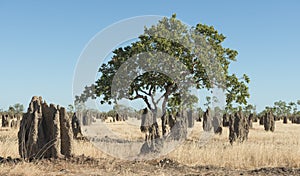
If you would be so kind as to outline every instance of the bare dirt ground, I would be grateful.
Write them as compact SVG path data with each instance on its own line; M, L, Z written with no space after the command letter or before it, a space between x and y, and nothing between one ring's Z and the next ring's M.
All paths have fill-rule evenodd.
M196 123L194 130L185 143L170 153L153 160L143 161L131 161L118 159L105 154L88 142L80 141L75 143L74 150L75 157L70 159L42 160L30 162L30 163L19 160L17 138L16 139L17 130L0 129L0 168L0 175L131 175L232 175L300 175L300 125L290 124L284 125L281 121L276 123L276 129L274 133L264 132L263 127L255 123L254 128L250 130L248 141L242 144L235 144L231 146L228 141L228 130L224 129L222 135L215 135L210 139L206 145L199 144L199 137L202 132L201 123ZM140 139L144 136L137 129L129 130L125 128L126 123L121 122L119 123L111 123L107 126L116 131L124 129L130 138Z
M300 169L280 167L255 169L253 170L237 170L229 168L210 166L190 166L184 165L166 158L160 160L144 161L145 162L137 161L124 161L106 158L94 159L89 157L79 156L80 157L75 157L69 160L62 159L52 160L42 160L32 163L20 162L16 164L11 162L3 164L1 164L1 175L300 175Z

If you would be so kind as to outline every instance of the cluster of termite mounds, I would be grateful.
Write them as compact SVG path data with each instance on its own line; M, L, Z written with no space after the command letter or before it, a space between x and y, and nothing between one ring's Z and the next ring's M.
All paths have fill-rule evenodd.
M217 134L222 134L222 127L228 127L229 129L229 141L232 145L234 141L241 142L242 142L248 139L249 128L253 127L252 126L252 121L253 115L251 115L247 118L241 111L228 115L227 113L223 114L222 119L220 114L215 114L212 118L212 114L210 108L208 108L204 114L203 117L203 130L207 132L209 132L213 129L214 133Z
M120 115L119 113L115 112L112 114L107 113L103 112L101 112L93 110L83 110L76 112L76 114L77 117L84 126L88 126L90 125L98 119L99 120L102 122L111 123L115 122L119 122L128 120L128 115L126 114L122 114Z
M291 116L290 119L292 123L296 124L300 124L300 116Z
M79 111L75 113L67 112L65 108L58 105L50 104L49 106L41 97L35 96L31 100L27 112L22 115L19 119L18 143L20 156L25 159L30 160L45 158L54 158L71 157L73 154L73 148L74 140L79 139L87 139L82 134L81 127L90 125L98 119L104 121L108 117L98 112L87 110ZM126 118L117 114L113 119L113 121L124 121ZM7 116L3 115L1 121L7 123Z
M209 132L213 130L215 134L222 134L222 127L228 127L229 129L229 141L232 145L234 141L235 142L243 142L247 140L250 129L253 128L253 122L257 122L257 117L252 113L246 116L242 111L238 111L230 114L227 113L223 114L222 119L220 119L220 114L214 114L213 116L209 107L204 113L203 116L203 131ZM275 119L276 119L272 113L268 112L263 115L264 116L259 117L259 121L260 125L264 125L264 127L265 131L269 131L274 132L275 130ZM284 118L284 122L285 124L285 120Z
M34 96L29 105L27 112L20 116L15 115L10 117L8 114L1 114L1 126L15 126L19 127L18 137L19 147L19 153L21 157L27 159L52 158L68 157L72 156L74 139L78 139L82 135L81 130L81 125L87 126L90 125L98 119L107 122L108 116L98 112L86 111L82 111L75 113L68 113L65 108L52 104L48 105L41 97ZM145 108L142 113L141 118L141 125L140 129L145 135L145 142L141 149L141 153L159 152L163 145L162 139L166 139L166 141L187 139L187 129L194 127L194 120L202 121L203 127L203 131L208 132L212 131L216 134L222 134L223 127L229 127L229 141L232 145L235 142L242 142L248 139L249 130L254 126L251 124L259 119L259 124L264 126L265 131L269 131L274 132L276 118L270 110L262 116L257 118L252 113L248 116L244 115L242 111L238 111L234 113L229 114L213 113L209 107L200 118L199 114L194 117L192 110L180 111L174 114L165 114L161 117L162 121L162 136L160 136L157 121L157 114ZM126 115L120 116L117 112L110 122L120 121L124 121L128 118ZM300 123L300 118L296 117L291 118L283 117L283 123L288 123L288 119L295 123ZM15 123L12 119L16 119ZM168 131L167 133L167 127L169 127Z
M17 128L20 126L20 123L22 116L21 114L15 114L5 113L1 113L0 116L1 117L0 120L0 126L6 128L4 127Z
M160 135L159 131L159 126L156 119L158 118L155 111L151 111L146 108L142 110L141 120L141 124L140 128L141 132L145 134L145 141L140 150L140 154L156 153L160 152L165 143L176 141L182 141L186 139L187 135L187 129L194 127L194 121L195 117L192 116L193 114L191 110L185 111L181 111L174 113L167 113L162 115L161 120L162 134Z
M208 132L212 131L216 134L222 134L223 127L229 127L229 141L232 145L234 141L235 142L243 142L247 140L250 129L253 128L253 122L257 122L261 125L263 125L265 131L275 132L275 125L276 121L283 120L283 123L286 124L291 120L291 123L300 124L300 116L291 115L289 116L284 116L280 117L274 115L272 111L266 111L262 116L257 116L252 113L245 115L241 110L234 112L230 114L225 113L223 116L220 113L212 112L210 108L207 108L203 115L196 117L193 116L192 111L188 111L185 113L177 113L174 119L170 114L166 121L171 130L175 134L173 139L179 139L175 137L178 136L186 136L185 132L187 128L190 128L194 126L194 120L201 122L202 120L202 125L203 131ZM181 118L182 125L178 126ZM173 129L176 123L178 127ZM157 135L151 135L154 136L159 136ZM146 132L147 130L142 131Z
M273 111L268 111L268 112L264 114L259 117L258 116L259 122L259 124L264 126L267 132L268 131L274 131L275 127L275 122L281 120L283 121L283 124L293 123L294 124L300 124L300 117L299 115L291 114L286 115L276 116L271 112Z
M253 127L254 114L250 114L249 116L245 116L242 111L240 111L230 114L224 114L222 116L221 112L212 112L210 108L207 108L203 115L196 117L193 114L191 110L177 112L176 115L171 114L162 116L162 133L162 137L160 137L158 126L156 122L156 116L149 114L149 111L146 107L143 111L141 118L141 130L145 135L145 142L141 149L141 153L157 152L160 148L162 139L165 141L172 140L178 140L186 139L187 135L187 129L194 127L194 120L202 122L202 127L204 132L210 132L212 131L216 134L222 135L223 127L229 127L229 140L232 145L234 141L235 142L243 142L248 139L249 129ZM167 133L165 132L164 126L168 126L171 130Z
M259 117L259 124L264 126L265 131L269 131L274 132L275 130L275 123L276 119L279 120L279 118L277 119L270 110L269 112L266 112L263 116ZM285 117L284 116L283 121L284 124L287 123L287 118Z
M220 118L220 114L214 114L213 116L209 107L204 113L203 116L203 131L208 132L210 132L213 128L213 130L215 134L220 134L221 136L222 132L222 119Z

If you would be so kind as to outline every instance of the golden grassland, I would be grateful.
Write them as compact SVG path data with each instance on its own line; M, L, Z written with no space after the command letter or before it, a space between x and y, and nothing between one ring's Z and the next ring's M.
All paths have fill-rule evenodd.
M162 158L168 158L188 166L205 165L220 167L224 167L232 169L243 169L245 170L266 167L285 167L300 168L300 125L294 124L283 124L282 121L277 121L275 132L265 132L262 126L257 123L253 123L253 129L250 129L248 140L241 144L235 142L233 146L228 143L228 128L223 128L223 135L214 135L209 139L205 145L198 139L203 134L202 125L200 122L195 123L195 127L189 136L187 141L166 156L162 156ZM42 173L40 164L28 163L24 162L16 165L6 164L0 165L1 173L8 173L14 175L37 175L45 172L50 173L58 167L50 164L46 169L43 165L44 170ZM11 156L13 158L19 157L18 152L17 130L13 130L5 131L0 128L0 156L5 157ZM102 152L88 142L76 141L74 148L74 155L83 155L98 158L106 158L108 165L112 165L116 159ZM132 127L132 131L128 130L131 128L123 128L128 124L125 122L118 122L114 123L108 123L109 128L117 132L125 130L123 138L142 139L144 135L139 132L139 128ZM66 164L60 168L72 168L71 164ZM91 167L89 171L91 175L95 168ZM104 166L108 168L108 172L110 167ZM125 173L120 175L127 175ZM54 172L53 174L58 174Z
M274 133L264 131L263 126L259 126L258 123L254 123L254 128L249 131L248 141L242 144L235 144L231 146L228 141L229 130L226 128L221 136L215 136L205 145L199 148L199 144L195 140L188 145L182 145L181 147L169 154L169 157L174 159L182 163L185 163L191 165L212 165L222 167L227 167L237 169L251 169L265 167L300 167L300 125L292 124L284 125L281 121L276 123L276 129ZM194 138L198 134L192 134Z

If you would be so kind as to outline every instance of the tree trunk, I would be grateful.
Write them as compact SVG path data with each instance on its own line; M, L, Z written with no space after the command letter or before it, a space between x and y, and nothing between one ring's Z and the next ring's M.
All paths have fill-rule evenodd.
M168 97L167 93L168 93L167 91L164 97L164 99L162 105L162 118L161 116L162 124L162 136L166 136L167 131L166 130L167 121L166 108Z
M157 109L153 109L155 110L152 110L152 115L153 113L152 117L153 121L152 120L153 124L152 124L154 131L155 129L155 136L154 137L155 139L160 138L159 131L159 129L157 121Z

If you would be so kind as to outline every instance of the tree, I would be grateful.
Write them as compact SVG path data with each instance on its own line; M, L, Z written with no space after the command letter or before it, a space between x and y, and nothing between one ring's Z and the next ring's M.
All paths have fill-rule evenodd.
M198 107L197 109L196 107L196 111L198 116L197 119L198 117L197 121L201 121L202 115L203 117L204 112L201 107Z
M77 100L76 99L75 103L76 110L77 112L80 111L78 112L86 110L86 106L84 102L85 101Z
M83 108L82 105L83 107L82 103L86 102L89 98L94 99L96 99L95 89L95 85L93 84L89 86L85 86L84 90L82 94L78 96L77 94L75 97L75 108L78 109L78 108L81 109ZM104 103L104 101L100 102L103 103Z
M179 98L175 96L179 96L179 94L176 95L172 96L174 97L169 98L167 107L170 113L174 114L175 113L183 110L184 109L192 109L190 110L194 109L194 105L198 102L198 97L194 95L191 95L190 98L185 100L184 102L178 101Z
M298 106L300 106L300 100L297 100L297 104L296 102L297 105L296 106L297 110L296 114L300 114L300 111L298 111Z
M297 104L293 102L291 102L287 105L291 108L289 108L291 114L291 110L292 110L292 114L294 114L294 116L297 112Z
M115 110L111 110L107 112L106 115L114 118L115 119L117 112Z
M276 108L275 107L271 107L267 106L265 108L265 112L268 112L266 113L271 112L273 115L276 111Z
M274 102L274 114L276 114L276 116L287 116L291 113L291 109L292 109L291 105L288 104L284 101L280 100L276 102Z
M218 106L215 106L213 110L212 111L212 115L218 118L221 117L222 117L222 116L225 112L223 109Z
M22 104L18 103L14 105L10 107L9 106L9 111L15 112L15 113L19 114L23 112L24 110L24 106Z
M167 105L170 99L177 105L183 102L192 102L185 99L193 98L190 92L190 88L194 86L197 89L204 89L211 90L214 88L222 88L226 93L226 100L227 106L233 107L233 103L242 104L248 104L246 99L250 97L247 85L250 80L246 74L240 79L234 74L230 74L228 69L231 62L236 61L237 51L221 46L226 37L212 27L200 23L195 26L190 28L177 19L175 14L170 18L164 18L158 22L158 24L145 29L143 34L138 37L138 40L127 46L114 50L112 58L108 63L104 63L99 69L101 75L94 86L96 95L101 98L101 103L111 103L124 98L131 100L142 100L151 111L154 116L154 122L156 122L157 110L161 102L162 118L165 116ZM83 94L75 99L83 99L87 96ZM123 85L124 81L132 81L126 86ZM147 69L149 67L157 69L155 70ZM180 73L173 71L180 70Z
M129 115L129 117L133 117L137 114L136 113L133 108L125 106L125 105L120 104L116 104L113 106L113 110L118 113L124 115L128 117Z
M203 105L207 108L209 108L209 107L211 103L211 97L207 96L206 97L206 103Z
M14 107L13 106L9 106L8 113L11 115L15 114L16 111Z
M72 104L69 104L68 107L68 111L72 113L73 113L75 108L74 107Z
M248 105L244 107L244 115L248 116L252 113L255 113L256 109L256 106L251 104L248 104Z

